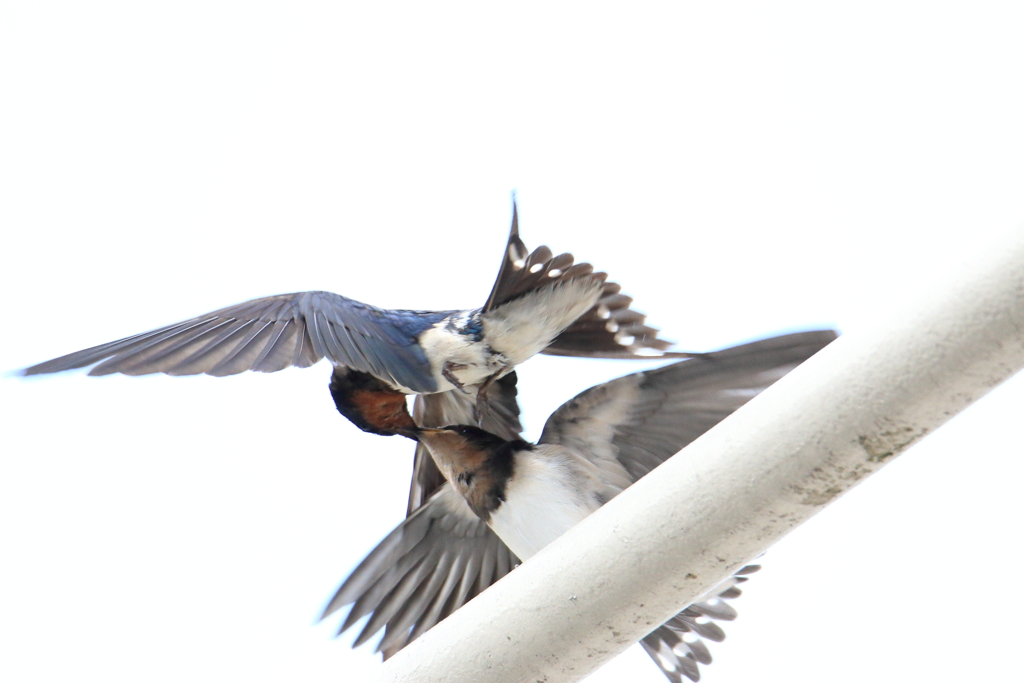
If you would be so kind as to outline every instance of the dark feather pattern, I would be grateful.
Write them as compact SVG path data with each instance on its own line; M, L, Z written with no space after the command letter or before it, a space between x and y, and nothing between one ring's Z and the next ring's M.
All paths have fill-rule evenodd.
M746 580L745 576L760 569L760 565L747 565L736 572L732 580L716 589L714 598L694 603L641 640L641 644L671 682L681 683L684 676L693 681L699 681L700 673L697 664L709 665L712 661L711 653L701 638L716 642L724 640L725 634L721 627L709 619L734 620L736 611L722 600L739 597L742 593L734 584Z
M553 258L551 249L543 245L530 253L518 234L518 209L514 201L513 222L498 276L482 311L488 312L550 282L591 275L604 282L601 296L595 305L558 336L542 353L552 355L624 359L660 357L673 358L688 358L695 354L680 352L667 352L673 342L658 339L658 330L644 324L646 315L630 309L632 298L622 293L620 284L606 281L607 274L595 271L589 263L575 264L573 255L568 252Z
M645 315L631 309L632 298L621 293L621 286L613 282L605 282L601 297L594 306L557 337L542 353L550 355L579 356L626 359L640 357L689 358L696 354L666 351L674 344L658 338L658 330L645 324Z

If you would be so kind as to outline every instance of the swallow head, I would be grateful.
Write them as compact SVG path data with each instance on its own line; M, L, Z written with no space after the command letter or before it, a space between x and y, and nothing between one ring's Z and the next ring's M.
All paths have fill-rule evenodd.
M477 515L486 522L490 515L505 499L505 488L513 472L515 452L531 447L524 441L508 441L477 427L462 425L456 425L437 429L416 429L416 436L428 449L441 472L450 483L466 500Z
M336 406L340 413L361 429L368 432L384 436L401 435L415 440L416 426L409 412L405 394L396 390L381 380L369 374L353 370L343 366L335 366L330 385L330 390Z

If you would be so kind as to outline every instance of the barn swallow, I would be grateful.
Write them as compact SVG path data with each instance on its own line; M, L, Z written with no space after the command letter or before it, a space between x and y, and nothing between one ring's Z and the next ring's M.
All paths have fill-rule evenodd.
M182 322L79 351L22 370L23 375L51 373L94 365L89 375L123 374L230 375L245 371L272 372L289 367L308 367L327 357L343 380L348 370L367 374L404 394L436 395L455 390L471 398L478 413L489 405L489 387L536 353L615 358L686 357L690 354L666 351L672 344L657 338L657 330L644 325L644 316L628 308L632 300L590 264L575 263L571 253L554 256L546 246L529 253L518 234L518 212L514 202L512 227L498 276L483 307L469 310L422 311L382 309L329 292L311 291L266 297L231 306Z
M425 444L447 482L378 545L344 582L326 608L324 618L352 601L342 632L368 613L371 617L353 645L361 645L382 627L386 629L377 649L389 657L608 501L836 338L834 331L822 330L769 338L627 376L590 388L564 404L549 417L537 444L502 437L468 424L429 429L412 426L412 420L393 421L399 433ZM724 600L740 596L739 584L758 567L748 565L645 637L640 643L670 681L699 680L698 665L712 662L704 640L721 641L725 633L713 620L732 620L736 613Z

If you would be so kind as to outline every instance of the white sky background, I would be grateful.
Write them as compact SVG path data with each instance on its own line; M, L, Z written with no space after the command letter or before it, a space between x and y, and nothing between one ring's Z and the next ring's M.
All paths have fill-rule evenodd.
M942 9L931 3L860 2L840 9L813 3L676 3L563 9L525 3L495 6L218 3L6 3L0 11L0 284L5 295L0 369L14 369L261 295L323 288L385 307L448 308L480 306L489 291L507 233L512 188L520 193L522 237L531 248L543 242L607 269L665 334L686 349L707 350L780 332L827 326L851 332L872 324L878 312L1024 220L1024 14L1014 2ZM317 625L316 617L345 575L403 516L412 444L363 434L334 412L325 364L306 370L225 378L84 378L80 372L34 380L0 379L3 456L0 463L0 681L354 680L379 665L369 646L350 652L351 633L334 640L339 617ZM1023 598L1019 589L1022 378L999 389L779 544L746 591L704 681L1014 680L1018 675ZM549 412L583 388L641 366L538 357L520 369L527 434L536 438ZM588 680L664 681L636 647Z

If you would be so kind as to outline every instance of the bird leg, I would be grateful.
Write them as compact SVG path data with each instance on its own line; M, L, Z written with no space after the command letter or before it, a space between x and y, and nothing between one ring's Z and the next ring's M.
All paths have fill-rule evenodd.
M502 374L501 370L486 378L477 388L477 400L474 407L474 415L477 425L482 425L484 419L487 415L489 411L489 388Z
M467 368L468 366L462 364L454 363L450 361L446 361L442 368L442 376L459 390L466 394L472 393L454 376L453 371Z

